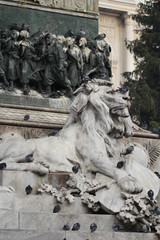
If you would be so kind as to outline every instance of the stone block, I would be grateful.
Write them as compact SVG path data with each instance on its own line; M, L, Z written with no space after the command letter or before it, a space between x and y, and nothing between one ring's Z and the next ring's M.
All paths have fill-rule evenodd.
M97 231L101 232L102 231L109 232L113 232L112 226L115 221L115 217L112 215L108 215L82 214L71 214L51 213L33 213L21 212L20 215L20 229L22 230L26 230L53 231L60 231L62 230L64 225L68 224L72 227L75 223L79 222L81 226L79 232L84 231L88 232L89 230L90 232L90 226L93 222L97 224Z
M35 231L19 230L13 231L15 230L0 230L0 239L3 240L63 240L65 236L65 233L61 231L57 232L52 232L46 231L48 232Z
M57 203L56 199L52 196L44 195L29 195L25 196L21 195L17 195L15 199L15 203L14 210L20 212L37 212L52 213L54 207ZM69 213L80 214L84 214L89 213L89 210L87 206L82 203L80 198L78 196L72 204L71 204L66 201L61 205L61 209L60 212L62 213L66 213L71 214Z
M75 240L83 240L87 239L98 240L108 240L106 239L113 240L158 240L158 238L155 234L151 233L142 233L124 232L112 232L114 233L108 232L99 232L97 231L92 233L88 232L89 233L85 232L67 232L66 237L66 239Z
M2 210L1 208L0 213L0 229L18 229L18 212L14 212L9 210ZM0 238L0 239L4 239L2 238Z
M12 186L15 190L16 193L19 193L26 194L25 191L26 186L31 185L33 189L31 193L32 194L36 194L39 186L39 184L47 183L58 189L60 189L63 185L65 188L66 184L67 179L68 181L69 175L67 174L49 173L49 174L44 176L40 176L31 172L19 171L15 171L3 170L5 171L0 171L0 186Z
M71 231L64 233L64 231L56 231L52 232L48 231L37 231L17 230L1 230L0 233L0 239L5 240L62 240L66 237L67 240L88 240L86 239L95 240L107 240L105 239L114 240L158 240L158 237L153 233L143 233L123 232L124 233L118 232L113 232L115 233L108 232L107 234L104 232L92 232L94 233L86 232L75 232Z
M14 192L2 191L0 191L0 211L1 209L4 210L8 210L13 211L14 208L14 204L15 196Z

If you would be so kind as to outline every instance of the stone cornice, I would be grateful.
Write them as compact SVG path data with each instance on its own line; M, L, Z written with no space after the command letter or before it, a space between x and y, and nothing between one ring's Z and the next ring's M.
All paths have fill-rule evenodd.
M134 13L136 10L136 4L135 0L110 0L104 1L106 0L100 0L99 3L99 7L101 11L113 11L118 12L122 13L120 12L125 12L131 14L129 13Z
M0 0L0 4L18 7L22 7L31 9L44 10L42 11L54 12L58 13L67 14L85 17L94 18L98 19L98 0L89 0L89 4L88 5L88 0L62 0L17 0Z

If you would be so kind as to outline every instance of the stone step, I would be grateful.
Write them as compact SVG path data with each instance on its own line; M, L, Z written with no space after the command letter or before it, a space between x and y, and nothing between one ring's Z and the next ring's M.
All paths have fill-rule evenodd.
M0 191L0 210L7 210L21 212L39 212L52 213L54 208L57 204L59 204L61 209L60 210L61 213L67 213L82 214L91 213L91 210L86 206L88 205L83 204L81 198L79 197L75 197L74 202L70 203L66 200L64 200L63 204L61 204L57 201L55 197L50 195L31 195L15 194L14 192L10 193L6 191Z
M115 216L111 215L93 214L74 214L52 213L47 213L25 212L15 212L7 210L1 210L0 213L0 229L21 230L25 230L46 231L59 231L63 230L63 226L68 223L71 229L73 225L78 222L81 226L79 232L88 231L86 232L90 231L90 226L93 222L97 224L97 231L112 232L113 232L112 225L118 220L115 220Z
M115 217L114 215L91 214L72 214L52 213L39 213L31 212L33 213L24 212L20 212L19 215L19 228L23 230L31 230L48 231L46 230L53 231L60 231L62 230L64 225L68 223L71 228L76 223L80 223L81 226L79 231L90 231L90 226L93 222L97 224L97 231L113 232L112 225L116 222Z
M65 233L64 231L56 231L52 232L48 231L42 231L12 230L0 230L0 239L3 240L64 240L66 237L66 240L108 240L106 239L113 240L158 240L158 238L156 234L152 233L144 233L116 232L108 232L106 233L97 231L92 233L88 232L82 232L76 231L78 232L69 231Z
M63 203L63 204L58 203L55 197L47 195L27 195L25 196L21 194L20 196L20 194L16 196L14 202L14 210L20 212L39 212L52 213L54 208L57 204L59 204L61 208L60 213L64 213L81 214L91 213L91 211L86 205L82 203L82 201L80 197L75 197L75 199L73 203L69 203L66 199ZM0 204L0 209L2 208L3 210L4 202L2 206ZM1 200L0 202L1 204Z

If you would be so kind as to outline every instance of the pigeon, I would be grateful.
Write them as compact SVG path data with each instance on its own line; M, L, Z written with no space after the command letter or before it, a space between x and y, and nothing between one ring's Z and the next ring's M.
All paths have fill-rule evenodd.
M92 79L88 76L84 76L82 79L82 83L86 83Z
M80 224L79 223L75 223L72 228L72 231L78 231L80 228Z
M116 223L112 225L112 227L115 231L119 231L124 229L124 226L118 223Z
M154 210L157 215L160 215L160 207L157 206L157 208L156 206Z
M25 121L29 120L30 116L29 115L25 115L24 118Z
M151 215L154 215L154 210L152 209L153 210L149 210Z
M47 135L50 136L54 136L58 133L60 129L56 128L55 128Z
M91 232L92 232L96 231L97 227L98 226L94 223L93 222L90 226L90 228Z
M60 212L61 208L62 207L58 204L56 205L55 206L53 210L53 213L56 213Z
M32 188L29 184L25 189L26 195L28 195L32 192Z
M0 89L6 90L6 88L4 84L2 83L0 83Z
M120 155L127 155L131 153L132 153L133 149L134 151L134 146L131 146L127 148L125 153L121 153Z
M119 161L117 164L117 168L122 168L124 165L124 161Z
M67 224L66 223L63 227L63 230L68 231L70 230L70 226Z
M63 95L59 92L61 91L55 91L57 92L53 92L48 95L48 97L55 98L59 98Z
M148 191L148 197L151 199L149 200L153 200L154 192L151 190Z
M106 34L105 33L101 33L103 34L99 34L96 38L95 36L95 40L103 40L106 36Z
M152 133L157 134L159 133L159 129L157 127L153 127L152 129Z
M26 162L33 162L33 154L28 154L25 158Z
M27 24L22 24L22 26L21 30L25 30L29 32L29 25Z
M73 37L74 35L73 31L72 30L68 30L65 34L64 36L65 38L69 37Z
M129 90L130 89L126 86L127 87L118 88L118 90L116 90L122 94L126 94Z
M77 165L73 166L72 169L73 173L77 174L75 173L77 173L79 169Z
M24 95L28 95L30 91L30 89L28 88L24 88L23 93Z
M21 26L16 23L13 23L10 27L10 31L14 30L21 31Z
M143 122L142 123L141 128L145 130L147 130L148 126L147 122L145 121Z
M85 37L85 33L86 35L85 31L81 30L80 32L75 35L77 35L76 40L77 41L81 38Z
M153 172L158 176L156 177L160 178L160 174L157 172Z
M7 166L8 165L4 162L5 163L0 163L0 170L4 170Z
M143 224L139 230L139 232L141 232L148 233L149 231L149 227L148 226L144 224L144 226Z

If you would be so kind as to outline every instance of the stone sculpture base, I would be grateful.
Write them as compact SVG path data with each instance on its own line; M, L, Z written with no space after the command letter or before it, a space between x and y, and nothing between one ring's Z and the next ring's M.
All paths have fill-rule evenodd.
M49 174L45 176L40 176L30 172L0 170L0 188L10 185L15 188L16 192L8 193L1 191L0 194L0 239L6 240L10 239L15 240L25 240L29 239L36 240L59 240L64 238L74 240L90 239L95 240L109 239L112 240L128 239L137 240L156 240L159 238L153 233L140 233L130 232L130 229L125 229L121 232L115 232L112 227L114 223L118 222L114 215L104 214L96 214L89 210L87 206L82 203L80 197L75 197L75 202L71 204L66 201L61 205L61 211L58 213L53 213L53 209L57 202L53 196L47 195L37 195L36 192L39 183L47 183L52 184L53 187L59 188L66 185L69 175L65 174ZM63 226L68 223L71 227L78 222L82 225L79 231L64 231ZM25 187L30 184L33 188L31 194L27 195L25 193ZM97 230L91 234L90 226L93 222L97 224Z

